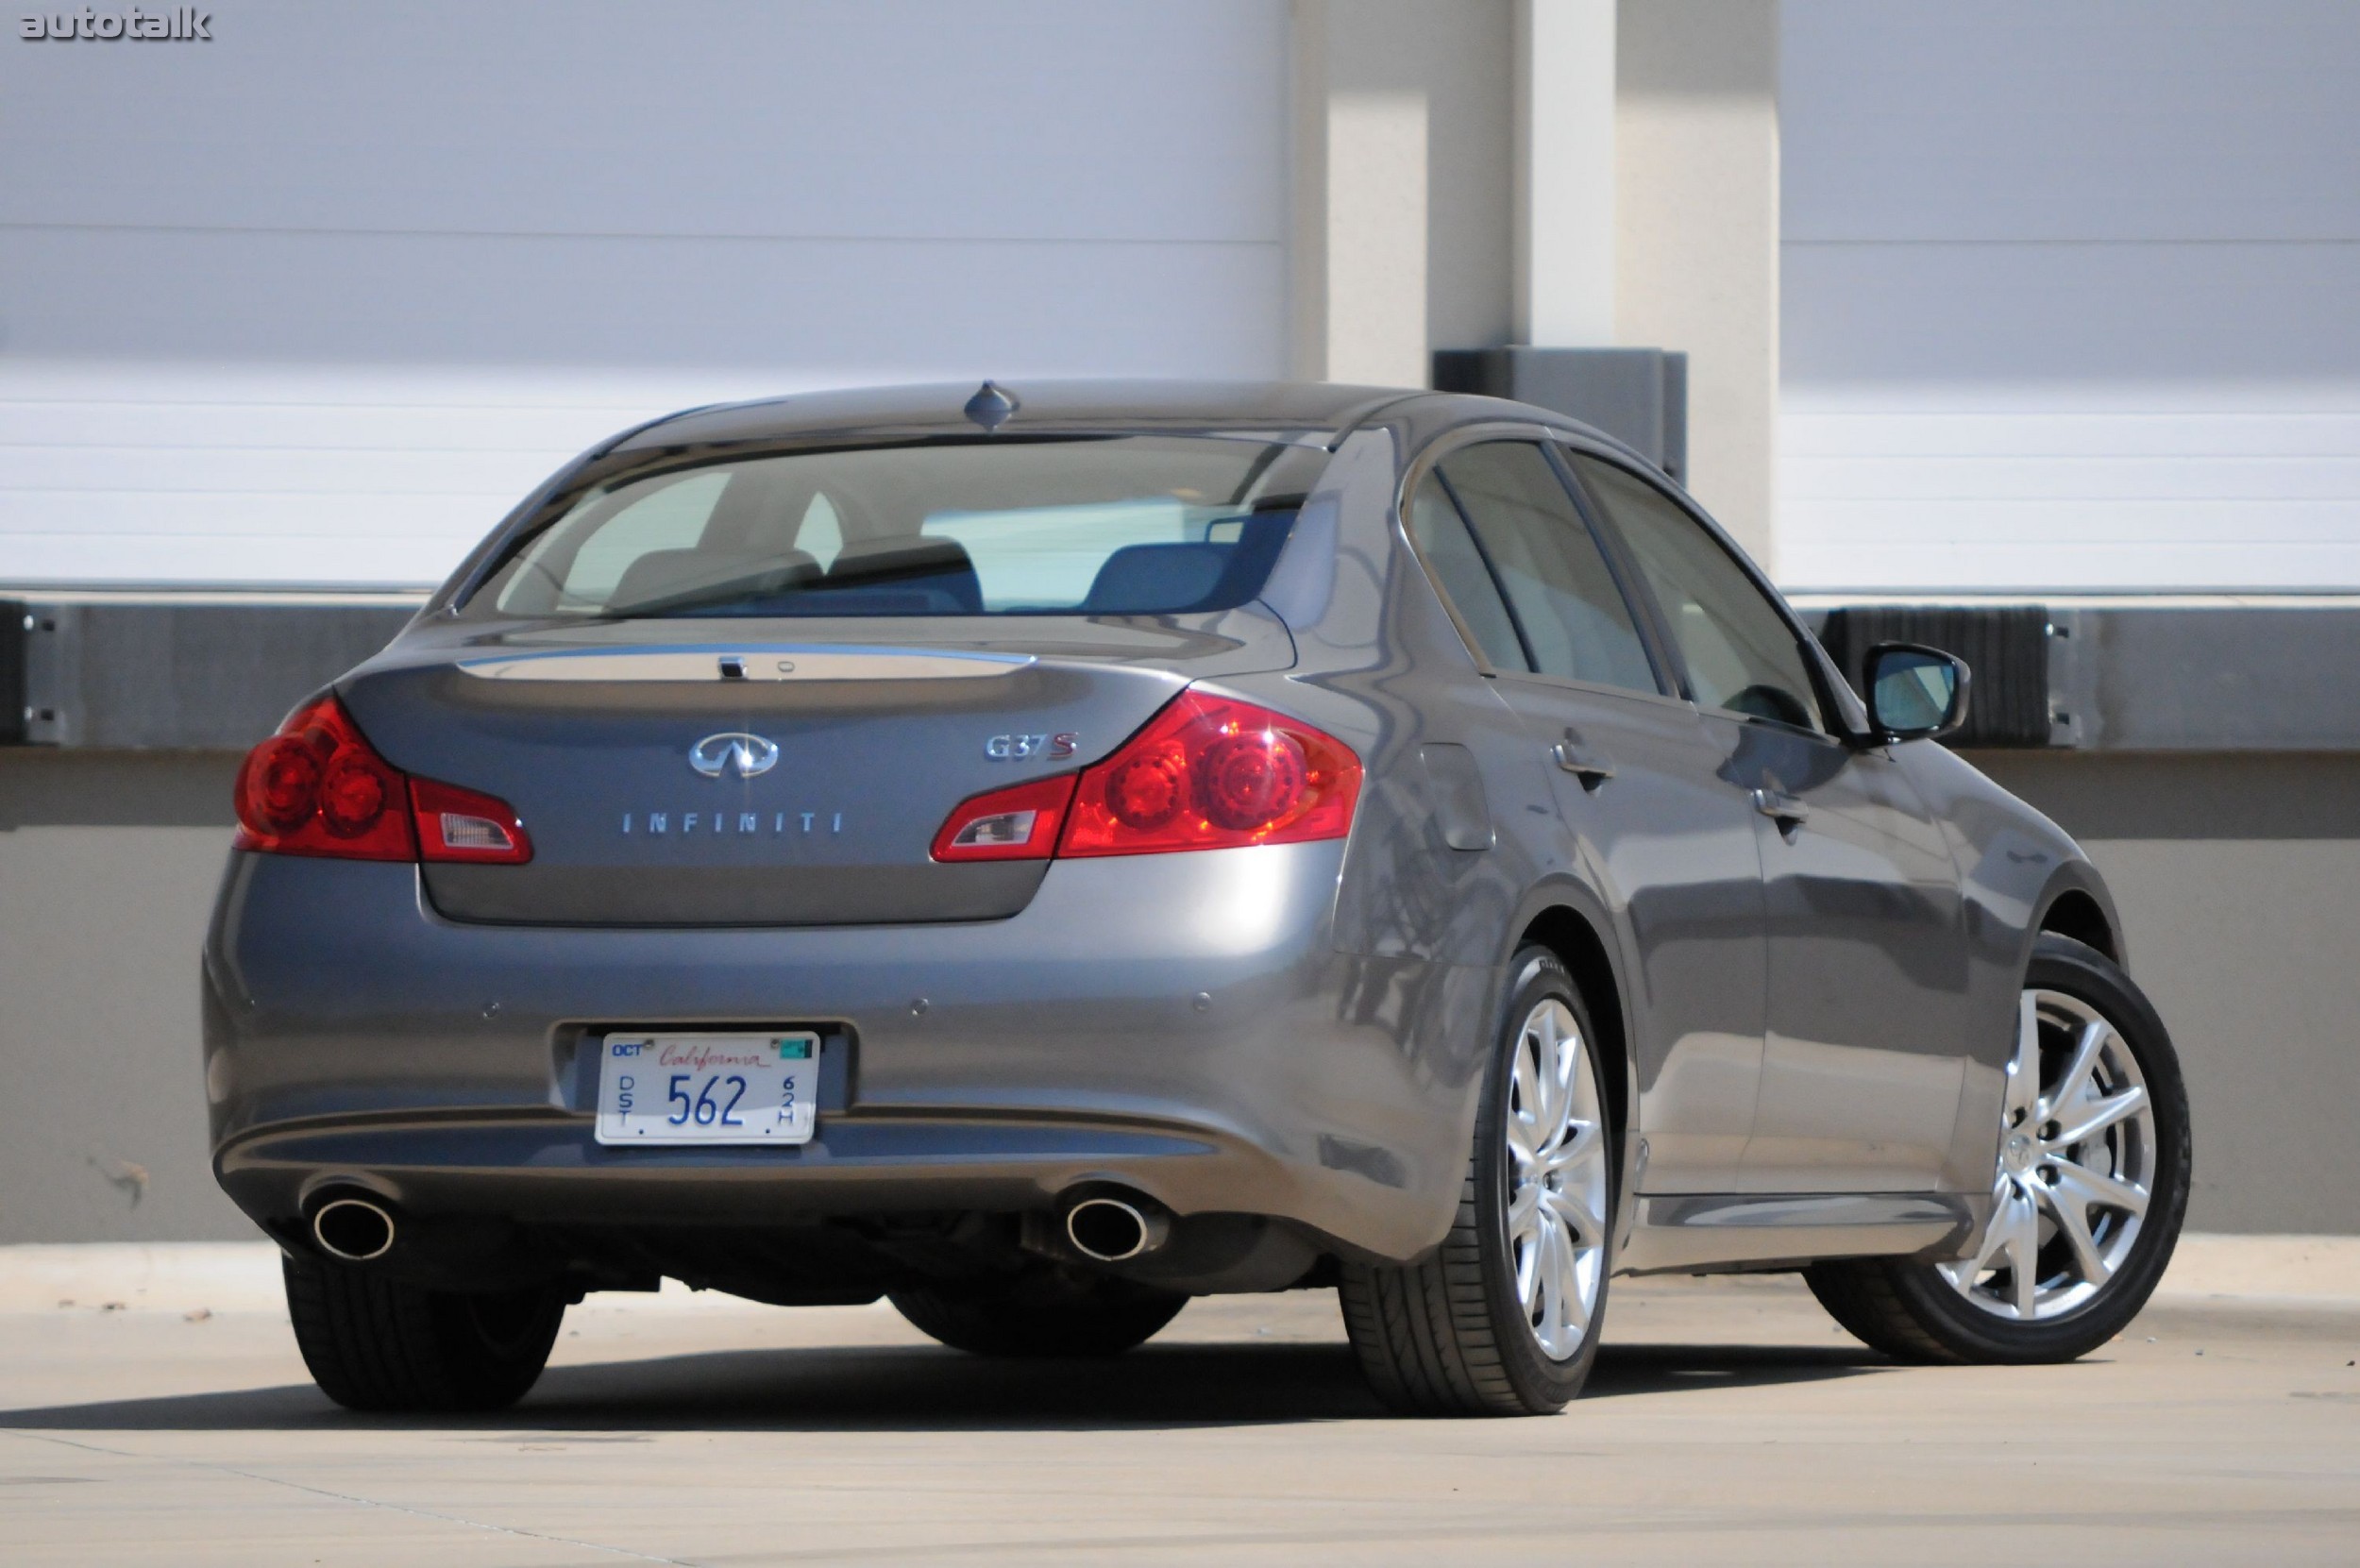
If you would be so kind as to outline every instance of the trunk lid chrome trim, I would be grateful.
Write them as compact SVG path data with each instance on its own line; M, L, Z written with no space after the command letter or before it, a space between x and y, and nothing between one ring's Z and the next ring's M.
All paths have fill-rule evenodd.
M976 679L1007 676L1037 663L1037 655L899 648L783 644L657 646L622 650L597 649L522 653L455 661L460 671L479 679L615 683L740 681L750 682Z

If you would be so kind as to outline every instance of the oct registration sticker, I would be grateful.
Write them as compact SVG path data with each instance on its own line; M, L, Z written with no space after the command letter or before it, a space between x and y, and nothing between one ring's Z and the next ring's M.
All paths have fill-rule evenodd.
M820 1038L812 1033L607 1035L602 1040L596 1139L603 1145L803 1144L815 1136Z

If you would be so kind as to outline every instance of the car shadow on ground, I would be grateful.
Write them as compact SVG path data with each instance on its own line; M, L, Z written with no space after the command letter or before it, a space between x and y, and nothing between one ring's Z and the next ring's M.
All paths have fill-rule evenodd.
M0 1426L30 1430L244 1430L369 1427L518 1434L632 1431L789 1430L1058 1430L1258 1425L1382 1418L1386 1413L1365 1386L1349 1348L1334 1344L1191 1343L1147 1347L1111 1361L993 1361L932 1347L801 1348L726 1351L552 1368L516 1408L478 1416L374 1416L340 1410L308 1384L0 1411ZM1625 1344L1604 1346L1584 1398L1596 1399L1819 1381L1884 1370L1891 1364L1862 1349Z

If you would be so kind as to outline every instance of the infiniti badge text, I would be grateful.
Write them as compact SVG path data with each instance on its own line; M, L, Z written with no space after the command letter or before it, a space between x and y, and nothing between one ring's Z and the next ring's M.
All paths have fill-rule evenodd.
M840 836L844 830L844 813L839 810L785 810L751 811L703 809L684 812L652 811L622 814L620 832L623 835L671 836L731 835L742 836Z

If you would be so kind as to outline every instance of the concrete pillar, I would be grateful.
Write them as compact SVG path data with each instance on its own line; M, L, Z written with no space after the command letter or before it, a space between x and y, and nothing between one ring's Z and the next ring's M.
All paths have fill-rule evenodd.
M1290 371L1304 379L1415 387L1429 384L1432 347L1503 341L1511 325L1512 0L1293 0L1291 40Z
M1302 379L1428 385L1432 349L1503 346L1661 347L1688 353L1688 484L1751 550L1769 564L1778 344L1778 0L1293 0L1290 370Z
M1617 34L1615 337L1622 343L1685 350L1689 355L1689 488L1756 558L1776 573L1772 505L1778 388L1779 198L1778 111L1778 0L1621 0Z
M1515 336L1520 344L1549 347L1604 346L1616 342L1616 0L1517 0L1514 219Z

